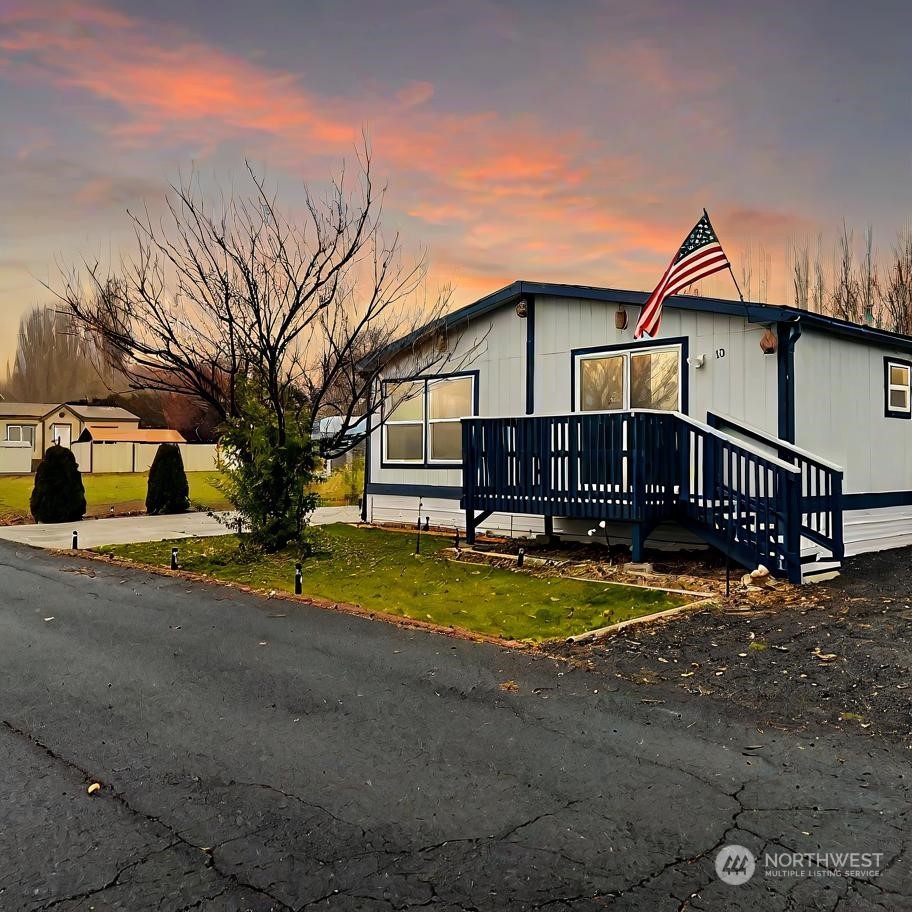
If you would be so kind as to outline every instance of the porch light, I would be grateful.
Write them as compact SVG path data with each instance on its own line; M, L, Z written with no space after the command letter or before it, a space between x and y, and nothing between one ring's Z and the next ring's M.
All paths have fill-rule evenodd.
M518 317L522 318L526 318L528 313L528 302L524 299L520 299L517 303L515 307L515 311Z
M776 353L778 346L778 340L769 327L768 326L760 340L760 346L764 354L772 354Z
M628 316L627 312L620 304L615 314L615 326L617 330L625 330L628 325Z

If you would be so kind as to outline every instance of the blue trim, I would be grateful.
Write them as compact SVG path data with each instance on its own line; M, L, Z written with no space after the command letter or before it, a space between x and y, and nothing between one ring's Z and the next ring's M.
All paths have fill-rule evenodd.
M534 413L535 356L535 299L531 295L527 300L526 331L526 375L525 380L526 404L525 409L527 416Z
M905 491L879 492L848 494L843 495L844 510L851 510L874 509L899 506L912 506L912 491Z
M371 412L366 415L365 457L364 476L364 483L361 510L361 518L362 522L367 522L368 514L368 492L371 468L371 440L372 436L371 421Z
M437 486L430 484L401 484L371 483L366 486L367 494L395 496L416 497L447 499L458 501L462 498L462 486Z
M735 301L725 299L690 296L671 296L664 301L664 307L747 318L748 323L772 324L800 319L805 327L852 340L912 354L912 337L846 321L793 307ZM384 362L416 341L438 331L463 328L471 321L507 305L514 305L521 297L544 296L598 301L641 307L649 296L648 292L551 283L517 281L420 329L385 347L374 357Z
M777 322L777 362L778 436L787 442L796 443L796 391L794 350L797 342L801 335L801 327L797 320L793 322Z
M681 352L680 372L681 378L680 402L682 413L688 414L689 404L689 337L679 337L660 338L581 348L571 350L571 381L570 385L571 395L570 410L576 412L576 363L579 356L591 355L600 353L623 352L662 347L680 346Z
M889 395L889 372L891 364L907 367L910 372L910 380L912 380L912 363L895 357L884 357L884 416L888 418L905 419L907 420L912 419L912 412L906 412L890 408ZM910 389L910 396L912 396L912 389Z
M480 371L476 369L417 377L394 378L384 378L381 382L380 467L395 469L462 469L462 461L447 462L431 461L428 455L429 440L428 427L428 385L434 381L462 377L473 377L473 416L466 417L477 417L479 410L479 391ZM385 447L383 437L386 428L385 397L382 390L386 383L424 383L423 455L421 461L386 461L385 456Z

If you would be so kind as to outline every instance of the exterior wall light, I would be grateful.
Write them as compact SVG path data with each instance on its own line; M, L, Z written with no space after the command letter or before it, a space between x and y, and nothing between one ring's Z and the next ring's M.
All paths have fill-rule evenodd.
M760 340L760 346L764 354L772 354L776 353L778 346L778 341L776 335L772 332L770 328L767 328L762 336Z
M528 311L528 305L526 299L520 299L517 303L515 309L516 313L518 317L523 318L527 317Z

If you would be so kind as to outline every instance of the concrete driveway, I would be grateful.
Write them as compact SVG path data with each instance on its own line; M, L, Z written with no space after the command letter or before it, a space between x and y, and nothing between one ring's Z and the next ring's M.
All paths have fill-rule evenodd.
M343 912L545 910L552 912L875 910L908 910L912 893L909 751L849 733L778 731L758 717L670 686L643 687L530 653L477 644L285 601L278 602L210 585L1 544L0 554L0 910L14 912L110 910L196 912ZM742 845L756 856L756 870L747 882L724 883L715 872L720 849ZM827 866L846 865L829 853L879 853L877 875L836 876ZM731 873L744 877L743 853Z
M229 513L218 514L222 521L205 513L186 513L176 515L123 517L87 520L75 523L55 524L36 524L0 527L0 539L41 548L58 549L71 548L73 531L78 532L78 545L82 548L179 538L218 536L236 531L231 522L235 514ZM358 508L353 506L319 508L313 514L312 523L318 525L339 522L357 522L360 517Z

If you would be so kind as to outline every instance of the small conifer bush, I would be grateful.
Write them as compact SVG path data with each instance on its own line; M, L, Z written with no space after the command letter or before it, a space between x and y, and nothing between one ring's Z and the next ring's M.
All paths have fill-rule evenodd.
M69 448L54 444L48 448L36 471L34 487L30 499L30 510L35 520L42 523L70 522L80 520L86 512L86 503L84 487L75 456Z
M184 467L180 450L177 444L165 443L160 445L150 468L146 501L147 514L171 514L185 512L189 507L189 486Z

